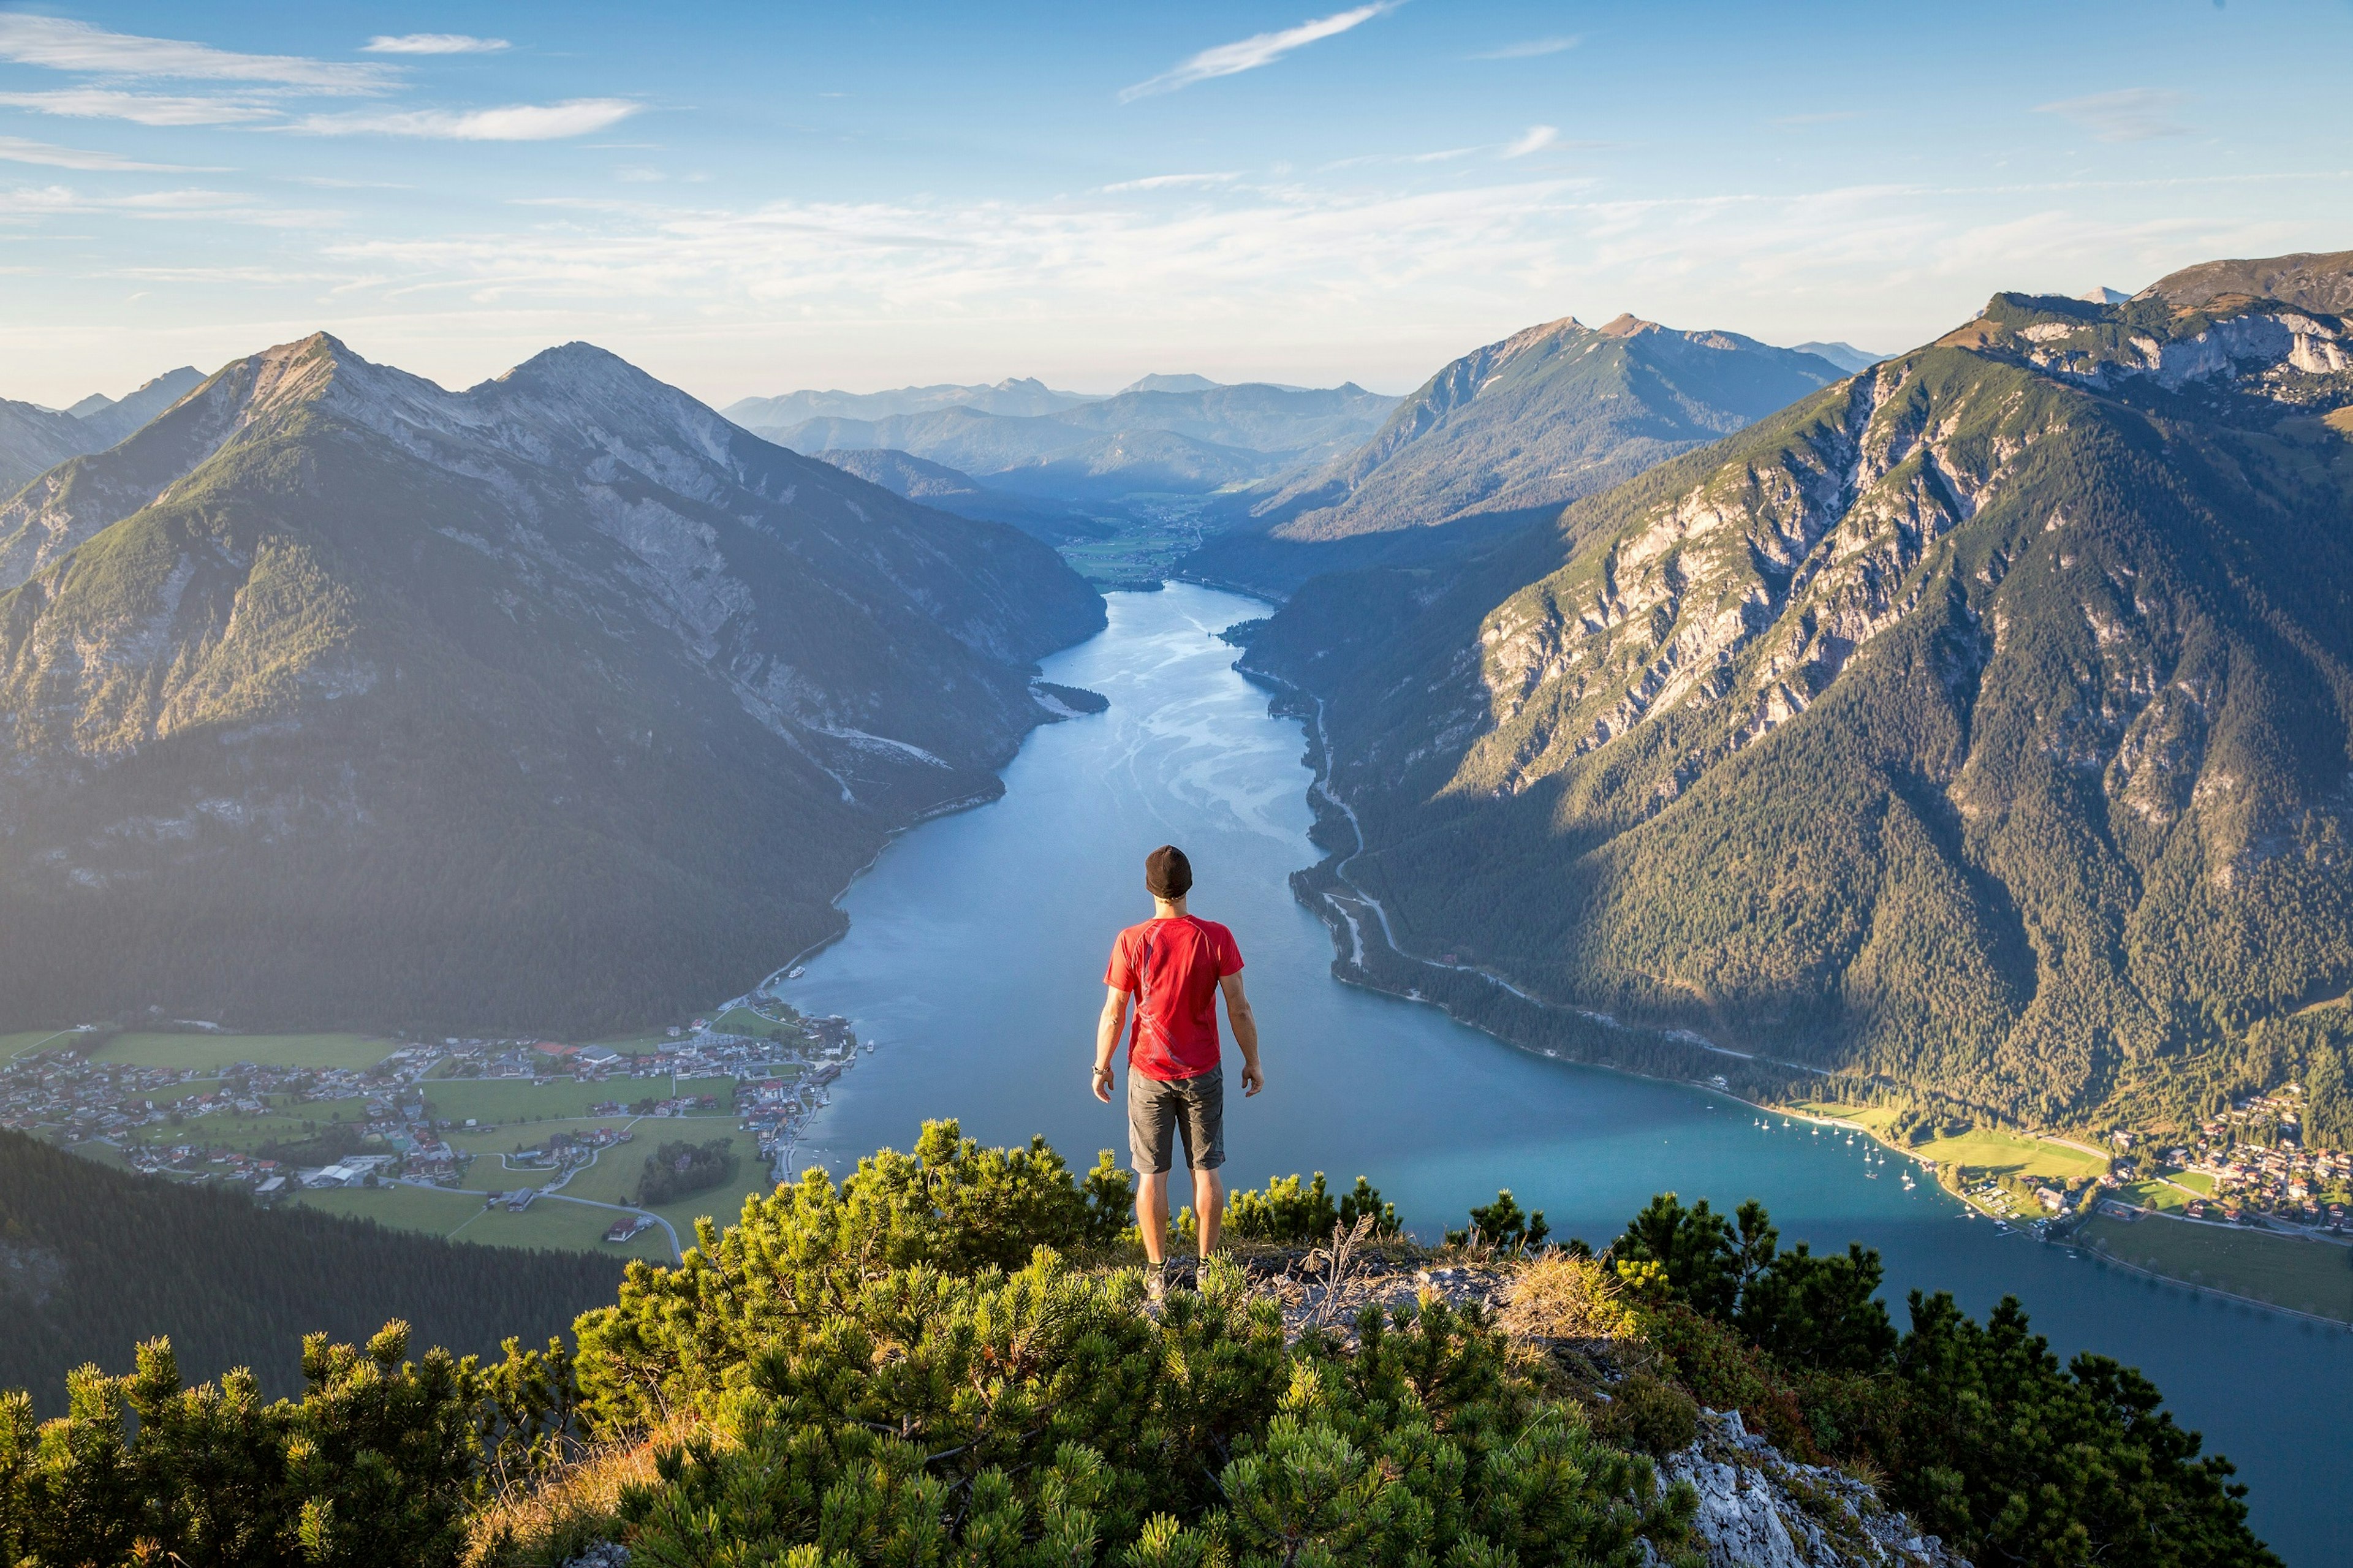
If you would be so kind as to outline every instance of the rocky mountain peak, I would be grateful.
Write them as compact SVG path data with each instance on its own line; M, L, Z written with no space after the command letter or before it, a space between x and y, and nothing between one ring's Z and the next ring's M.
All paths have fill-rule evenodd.
M1631 338L1648 332L1656 332L1663 330L1659 323L1639 318L1629 312L1620 314L1597 330L1603 336L1617 339Z

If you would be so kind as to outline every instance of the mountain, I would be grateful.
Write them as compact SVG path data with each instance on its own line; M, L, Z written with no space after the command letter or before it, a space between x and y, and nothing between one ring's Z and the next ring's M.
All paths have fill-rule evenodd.
M1531 328L1451 362L1400 404L1364 446L1326 466L1292 476L1250 501L1248 521L1211 539L1185 565L1194 574L1285 593L1316 573L1381 562L1401 563L1451 556L1493 540L1578 497L1606 489L1662 460L1735 430L1838 378L1839 367L1819 358L1722 331L1676 331L1623 314L1599 330L1568 318Z
M983 486L957 469L889 448L831 448L809 454L814 458L918 503L965 517L1009 523L1050 542L1107 536L1109 526L1054 506Z
M1810 354L1826 361L1842 372L1852 374L1867 369L1891 356L1869 352L1841 341L1815 341L1798 344L1793 352Z
M2353 1037L2341 1006L2353 975L2353 321L2243 296L2188 309L2148 295L2120 306L2005 294L1960 330L1567 510L1452 574L1372 570L1312 583L1250 639L1250 664L1321 698L1336 795L1351 804L1367 845L1345 875L1384 902L1399 946L1500 975L1530 995L1820 1069L1871 1075L1878 1088L2025 1118L2196 1117L2219 1096L2304 1073L2342 1090Z
M191 366L184 366L152 379L118 401L96 395L75 405L68 411L81 420L91 435L90 444L83 450L96 450L111 446L145 425L206 380L202 373Z
M420 1350L427 1343L497 1360L501 1340L514 1334L533 1346L568 1328L576 1314L610 1298L621 1272L617 1261L590 1254L490 1247L392 1230L300 1207L264 1212L242 1192L183 1185L120 1172L53 1148L22 1133L0 1129L0 1307L9 1328L0 1338L0 1388L30 1388L42 1415L63 1415L65 1373L90 1363L126 1372L133 1344L168 1334L191 1381L216 1378L237 1365L253 1369L267 1399L301 1392L301 1336L323 1329L342 1342L364 1343L391 1319L411 1323Z
M993 486L1088 505L1145 492L1203 493L1262 479L1304 462L1319 462L1353 448L1387 416L1396 402L1351 384L1327 389L1295 389L1254 383L1229 386L1211 384L1190 390L1134 389L1045 415L1015 417L962 406L867 419L827 416L787 426L751 424L755 432L807 454L847 448L895 448L955 468Z
M9 781L0 874L0 1016L70 1021L159 1003L183 1017L583 1035L726 994L841 926L831 898L898 826L1000 788L993 771L1050 711L1029 689L1035 659L1100 627L1103 604L1047 546L1008 527L952 517L760 440L605 352L570 343L461 394L365 361L323 334L237 361L115 449L61 465L0 511L0 725Z
M2103 305L2116 305L2127 302L2132 297L2128 292L2100 285L2075 297L2086 302Z
M902 388L869 394L805 390L776 396L743 398L722 411L724 416L756 432L779 429L817 418L878 419L964 406L991 414L1025 416L1045 414L1092 401L1086 395L1053 390L1034 378L1010 378L991 385L943 384Z
M10 495L31 479L67 459L111 446L165 409L204 379L199 373L186 367L153 379L120 401L95 395L61 412L0 398L0 496Z
M2273 300L2290 306L2332 313L2353 312L2353 251L2332 253L2299 253L2273 258L2221 260L2200 264L2168 274L2143 291L2139 298L2161 300L2179 307L2196 307L2231 295Z
M1183 393L1208 391L1222 384L1205 377L1191 374L1155 374L1144 375L1121 391L1127 393L1162 392Z
M0 494L11 493L45 470L70 458L92 449L90 430L73 415L47 409L27 403L0 399Z

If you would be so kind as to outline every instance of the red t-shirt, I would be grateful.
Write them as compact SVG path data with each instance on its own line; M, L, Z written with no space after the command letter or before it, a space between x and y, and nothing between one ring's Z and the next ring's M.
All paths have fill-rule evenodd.
M1220 978L1241 971L1244 964L1230 931L1221 924L1188 915L1149 921L1121 931L1112 952L1104 983L1138 998L1128 1058L1134 1070L1156 1080L1176 1080L1205 1074L1220 1064L1216 1001Z

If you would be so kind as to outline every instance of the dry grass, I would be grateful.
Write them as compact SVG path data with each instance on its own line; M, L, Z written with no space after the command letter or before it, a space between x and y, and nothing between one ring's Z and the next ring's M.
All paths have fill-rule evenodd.
M1499 1318L1500 1326L1517 1338L1544 1341L1624 1340L1639 1334L1639 1318L1604 1262L1553 1251L1530 1263L1519 1271Z
M618 1500L625 1487L654 1481L656 1455L681 1445L694 1426L682 1420L636 1440L593 1448L533 1483L506 1489L474 1515L460 1561L464 1568L559 1568L597 1543L616 1538Z

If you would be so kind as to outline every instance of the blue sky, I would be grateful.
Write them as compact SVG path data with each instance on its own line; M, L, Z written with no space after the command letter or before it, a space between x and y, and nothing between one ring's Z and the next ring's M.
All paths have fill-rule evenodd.
M2212 256L2353 247L2353 95L2341 90L2353 5L2197 0L1980 5L1531 4L1488 0L1102 6L1098 4L344 5L303 4L0 5L0 395L58 404L327 328L369 356L465 385L558 341L595 340L716 404L747 394L1038 374L1059 385L1107 390L1152 370L1405 391L1449 357L1537 321L1632 312L1673 324L1897 349L1940 333L2000 289L2137 288L2173 267Z

